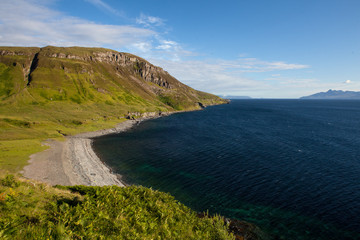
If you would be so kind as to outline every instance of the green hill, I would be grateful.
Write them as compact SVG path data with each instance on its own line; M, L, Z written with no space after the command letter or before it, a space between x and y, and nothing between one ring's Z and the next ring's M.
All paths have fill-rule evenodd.
M181 83L161 68L153 65L142 58L126 53L122 53L107 49L97 48L67 47L69 48L47 46L43 48L31 47L0 47L0 167L13 171L18 171L25 165L29 155L46 148L40 144L46 138L60 138L64 135L70 135L82 132L114 127L116 123L123 121L129 115L139 116L147 112L168 112L199 109L204 106L225 103L225 100L213 95L195 90Z

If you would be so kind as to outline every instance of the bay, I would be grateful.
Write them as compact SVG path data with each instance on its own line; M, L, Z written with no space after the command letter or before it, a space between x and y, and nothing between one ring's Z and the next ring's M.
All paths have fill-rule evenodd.
M104 136L95 139L93 145L95 151L104 162L123 177L123 181L129 184L141 185L169 193L181 202L197 211L208 211L212 214L218 213L224 216L248 221L257 225L270 234L273 239L360 239L360 101L334 100L258 100L234 100L228 105L212 106L200 111L180 113L157 119L146 121L124 133Z

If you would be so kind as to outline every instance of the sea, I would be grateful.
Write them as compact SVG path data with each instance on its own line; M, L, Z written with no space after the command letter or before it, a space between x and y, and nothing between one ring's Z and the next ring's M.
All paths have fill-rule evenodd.
M185 112L142 122L126 132L95 138L93 144L94 150L103 161L122 177L122 181L128 184L145 186L171 194L179 201L198 212L206 212L253 223L266 232L270 239L331 239L360 239L360 101L346 100L303 100L248 99L244 100L232 100L230 104L211 106L199 111Z

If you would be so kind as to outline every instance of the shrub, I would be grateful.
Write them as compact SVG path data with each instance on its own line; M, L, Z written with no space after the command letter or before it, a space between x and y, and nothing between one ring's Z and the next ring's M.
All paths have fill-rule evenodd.
M19 186L19 182L16 181L14 175L10 175L12 174L8 175L5 178L1 179L1 185L5 186L6 187L17 187Z
M15 126L22 127L30 128L31 124L29 123L31 122L25 121L14 119L4 118L2 119L3 121Z

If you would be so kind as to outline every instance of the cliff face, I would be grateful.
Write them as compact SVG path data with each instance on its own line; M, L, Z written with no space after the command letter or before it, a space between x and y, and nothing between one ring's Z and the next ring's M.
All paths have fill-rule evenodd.
M160 75L170 75L161 68L153 65L143 59L130 54L123 53L111 51L90 52L90 54L81 56L77 55L67 54L59 52L55 53L51 53L48 49L44 49L43 55L47 57L72 59L84 61L88 62L101 63L105 63L117 66L117 70L119 70L119 67L126 68L133 68L134 74L138 73L144 81L152 82L162 87L171 88L170 84L166 80L166 79Z
M49 46L42 48L0 47L0 98L4 102L14 102L18 101L45 104L52 102L70 101L78 104L83 103L106 103L112 105L130 106L141 111L141 107L147 110L183 110L200 108L204 105L219 104L225 101L213 95L197 91L181 83L161 68L153 65L147 61L134 55L101 48L90 48L72 47L66 48Z

